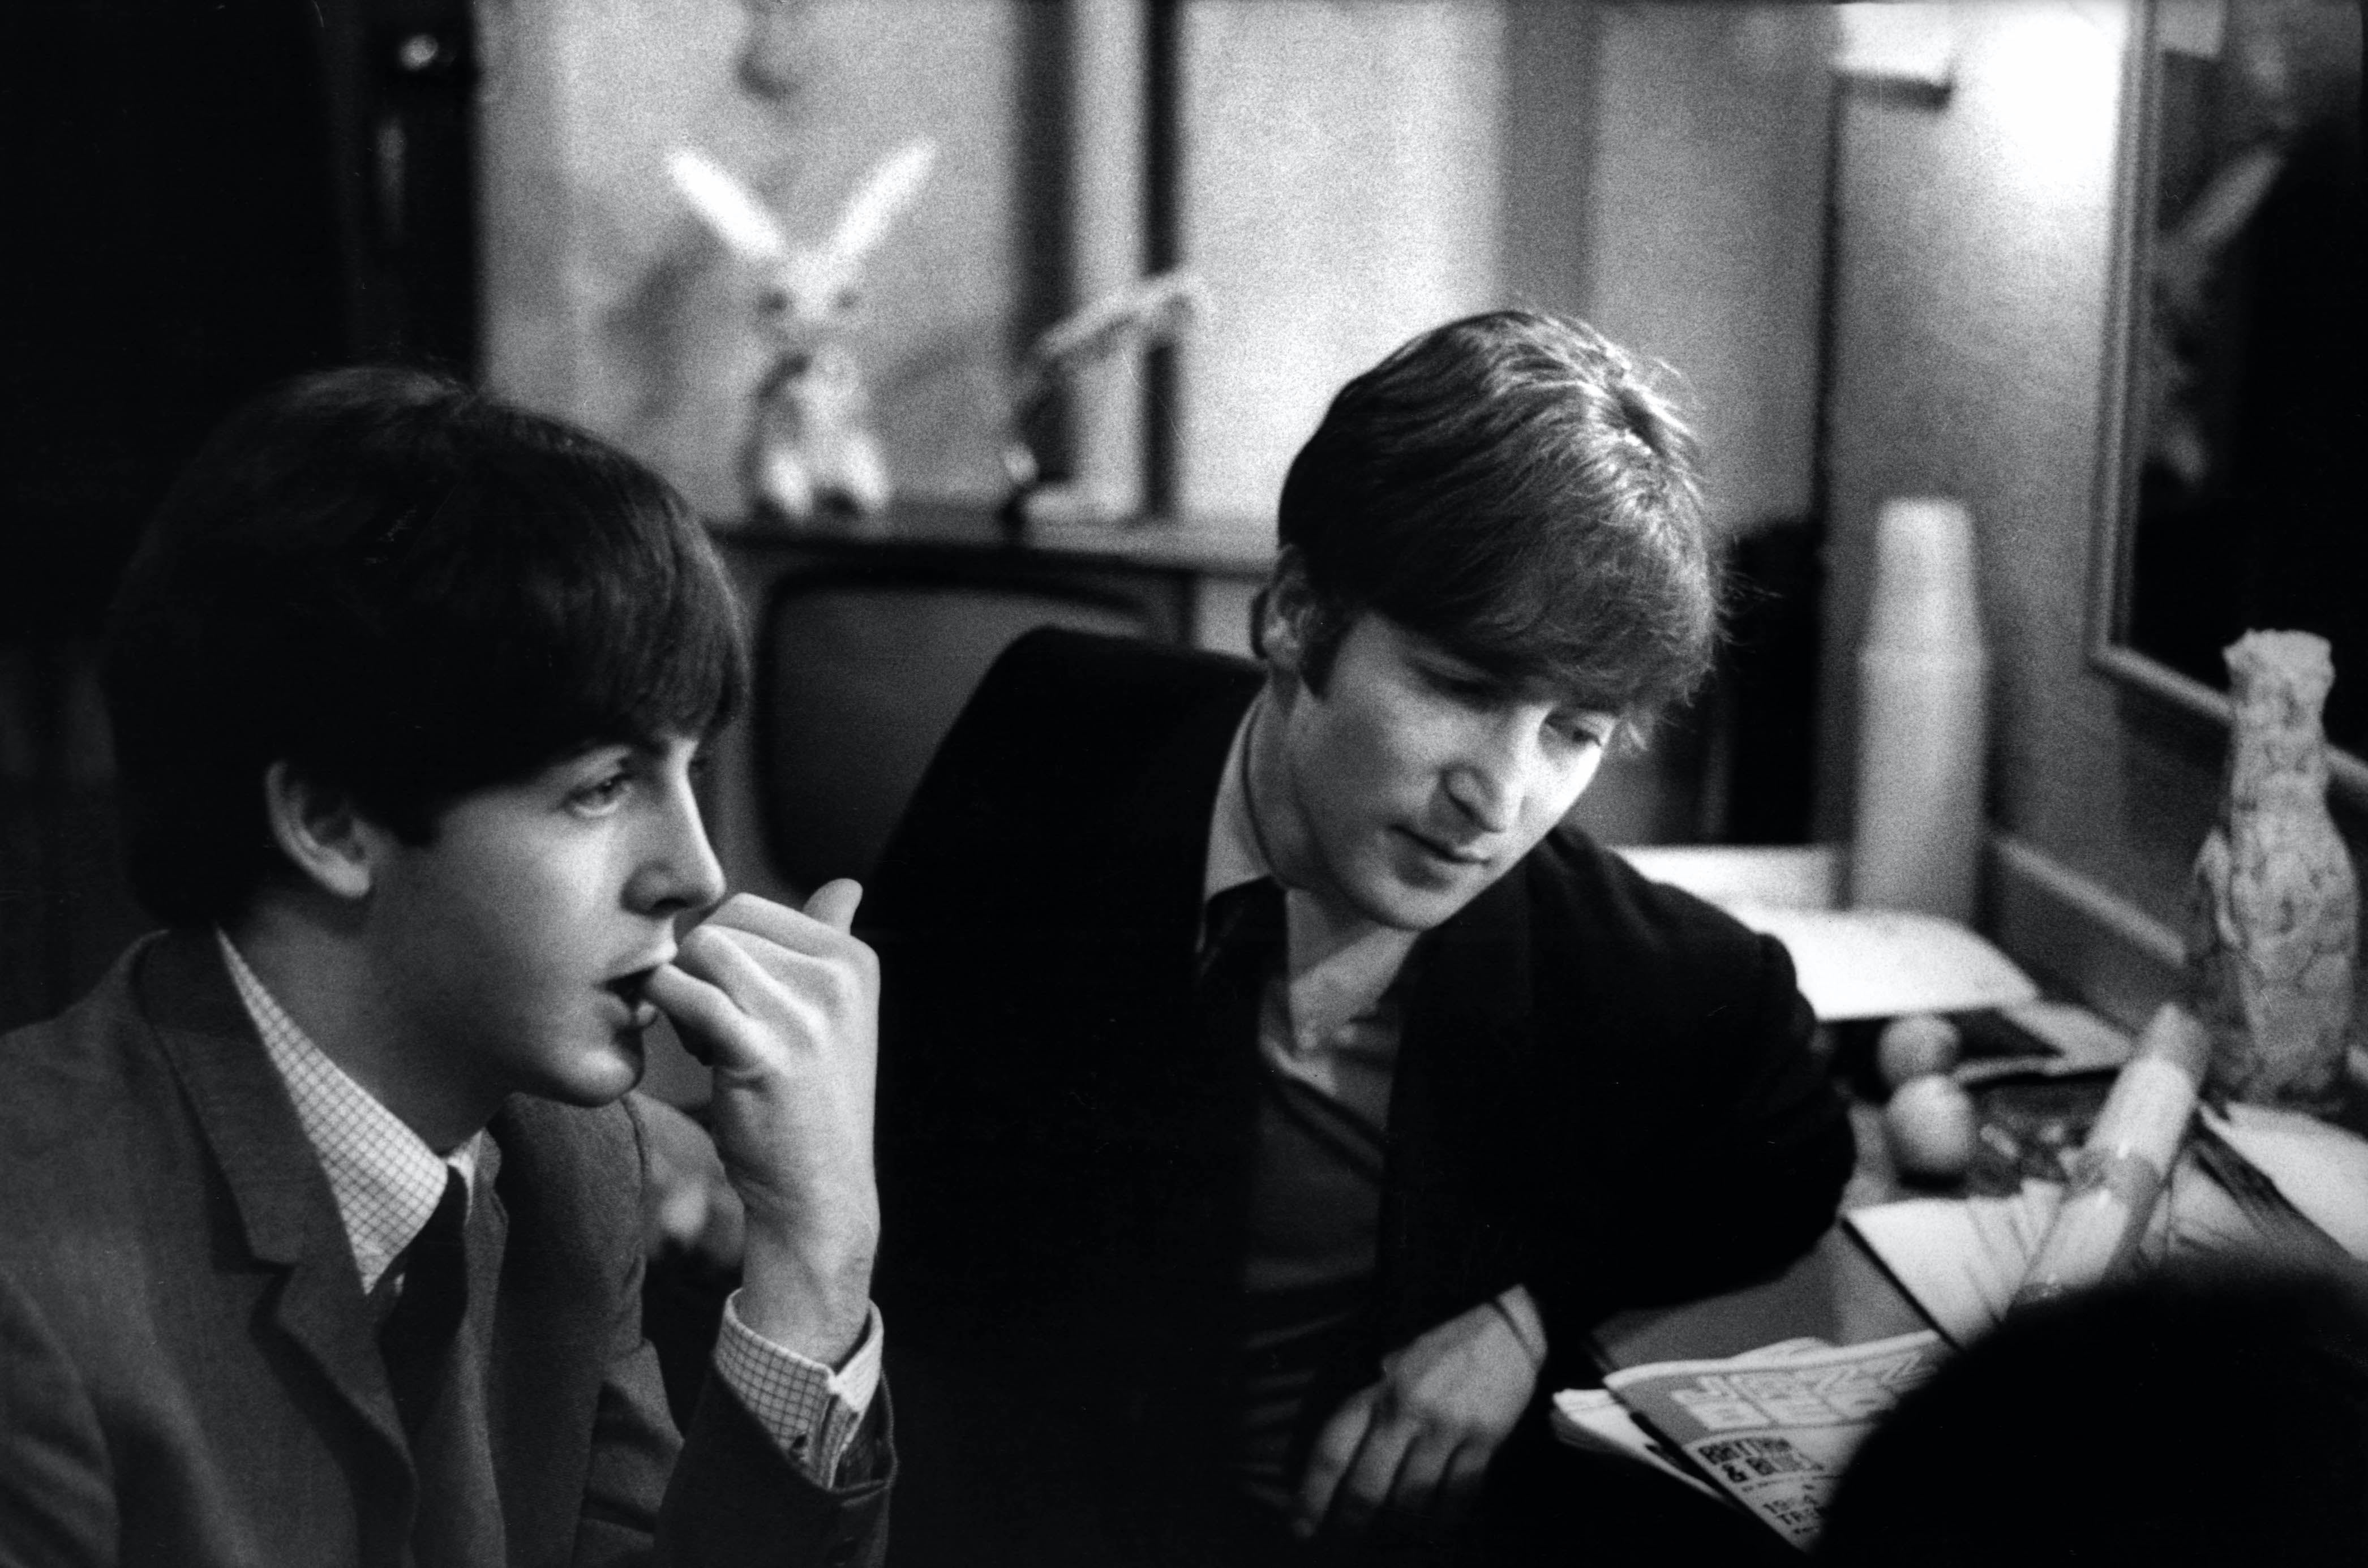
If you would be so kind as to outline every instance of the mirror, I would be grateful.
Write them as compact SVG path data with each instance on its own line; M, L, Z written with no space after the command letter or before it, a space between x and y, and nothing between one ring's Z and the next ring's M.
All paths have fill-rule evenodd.
M2225 722L2229 710L2221 650L2248 627L2307 630L2330 639L2338 675L2325 714L2338 790L2368 805L2368 528L2363 528L2361 324L2361 8L2356 0L2158 0L2134 25L2125 103L2116 302L2107 393L2092 653L2107 672L2179 706Z

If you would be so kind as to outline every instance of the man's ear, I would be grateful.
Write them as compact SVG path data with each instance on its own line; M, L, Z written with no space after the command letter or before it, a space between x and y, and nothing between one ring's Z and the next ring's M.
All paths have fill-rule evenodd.
M1272 671L1296 678L1301 677L1318 619L1317 606L1297 549L1286 545L1279 554L1269 582L1258 598L1254 644Z
M268 820L276 843L300 874L335 897L348 900L363 899L371 890L385 838L382 831L361 816L345 791L325 787L297 771L284 759L270 764L264 779Z

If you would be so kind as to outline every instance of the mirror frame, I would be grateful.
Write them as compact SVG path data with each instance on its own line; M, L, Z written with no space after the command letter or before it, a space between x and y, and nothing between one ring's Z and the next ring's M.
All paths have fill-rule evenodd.
M2133 439L2132 372L2147 296L2142 271L2152 224L2153 198L2158 177L2160 81L2158 36L2154 0L2133 5L2123 62L2112 222L2096 493L2093 506L2089 662L2110 678L2225 732L2232 724L2233 708L2229 696L2141 652L2126 641L2134 578L2137 443ZM2328 749L2331 791L2354 805L2368 809L2368 759L2330 744Z

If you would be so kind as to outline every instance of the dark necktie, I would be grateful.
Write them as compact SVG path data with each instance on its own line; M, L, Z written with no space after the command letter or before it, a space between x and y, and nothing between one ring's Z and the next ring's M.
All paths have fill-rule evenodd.
M401 1292L378 1331L390 1385L407 1433L416 1438L439 1389L467 1304L466 1227L469 1187L458 1170L450 1170L443 1197L429 1221L401 1256Z
M1283 891L1276 881L1263 878L1222 892L1207 903L1209 934L1200 955L1194 995L1200 1016L1201 1055L1187 1064L1176 1087L1178 1108L1199 1156L1211 1162L1184 1209L1221 1234L1231 1235L1233 1210L1244 1195L1258 1077L1258 1037L1267 984L1283 968L1286 937Z
M1287 936L1283 890L1272 878L1259 878L1220 892L1207 903L1207 937L1200 954L1197 985L1204 1009L1212 1017L1239 1005L1242 993L1247 993L1251 1005L1250 1017L1255 1028L1257 999L1273 965L1281 960Z

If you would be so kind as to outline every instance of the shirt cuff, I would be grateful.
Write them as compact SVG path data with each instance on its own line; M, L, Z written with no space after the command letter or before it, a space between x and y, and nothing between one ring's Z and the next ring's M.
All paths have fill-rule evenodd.
M876 1307L872 1308L857 1347L838 1371L768 1341L749 1329L738 1316L737 1291L727 1301L712 1361L718 1375L756 1417L775 1443L809 1478L829 1488L880 1382L884 1326Z

